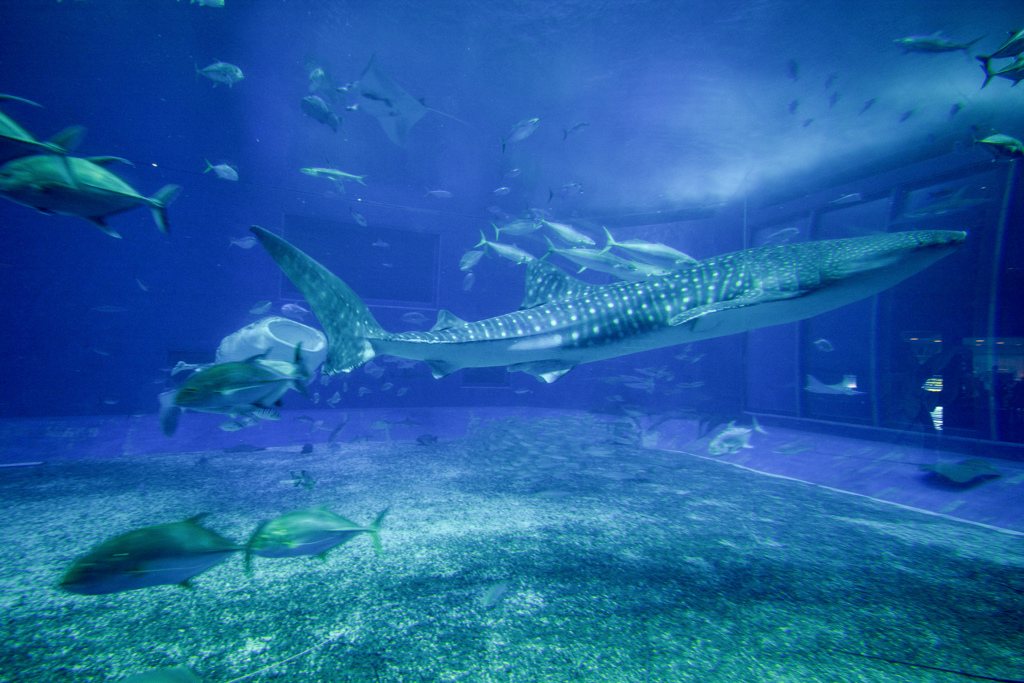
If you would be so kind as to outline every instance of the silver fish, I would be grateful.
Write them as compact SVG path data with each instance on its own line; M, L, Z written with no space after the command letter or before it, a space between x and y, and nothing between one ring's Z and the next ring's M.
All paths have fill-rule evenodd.
M363 533L369 534L374 547L379 552L381 548L378 531L388 509L383 510L369 526L360 526L328 510L323 506L291 513L259 525L246 545L246 569L250 570L252 556L275 558L316 555L322 557L330 550Z
M13 159L0 167L0 195L18 203L34 208L43 213L77 216L84 218L110 236L120 238L119 234L105 223L109 216L141 206L149 207L160 232L166 234L168 230L166 208L177 196L181 189L178 185L166 185L150 197L144 197L113 173L106 169L107 164L125 160L116 157L64 158L42 155ZM67 182L69 167L74 183Z
M149 526L117 536L102 543L77 560L65 574L60 585L65 591L85 595L101 595L165 584L186 584L190 579L222 562L232 553L244 549L197 523L205 515L198 515L181 522Z
M536 257L513 245L507 245L495 242L488 241L481 230L481 240L475 247L489 247L500 256L519 264L536 260Z
M217 61L201 69L196 68L196 72L215 82L214 87L219 83L225 83L232 87L234 83L238 82L244 78L242 71L238 66L225 62Z
M460 261L459 268L463 271L468 271L477 265L484 253L483 251L477 250L472 250L465 252Z
M502 151L505 151L507 145L517 143L531 136L536 130L539 125L540 120L538 117L521 121L513 126L508 135L502 139Z
M212 170L221 179L232 181L238 181L239 177L237 170L228 164L224 164L212 165L208 160L204 160L207 166L203 173L208 172Z

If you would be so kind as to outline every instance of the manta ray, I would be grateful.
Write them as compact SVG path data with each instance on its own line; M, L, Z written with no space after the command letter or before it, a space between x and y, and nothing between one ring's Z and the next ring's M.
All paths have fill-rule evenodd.
M424 361L437 379L465 367L506 366L509 371L524 371L550 383L580 364L801 320L879 293L953 252L967 237L964 231L915 231L754 248L703 260L667 275L636 282L589 285L540 260L527 264L525 300L518 311L475 322L467 322L442 309L430 332L387 333L376 321L367 307L345 283L303 252L269 231L253 225L252 232L307 300L330 340L324 373L350 372L379 354Z
M389 139L398 147L405 147L409 130L424 116L431 111L463 123L460 119L428 107L419 99L413 97L381 70L374 55L357 82L351 85L351 89L358 96L358 108L377 119Z

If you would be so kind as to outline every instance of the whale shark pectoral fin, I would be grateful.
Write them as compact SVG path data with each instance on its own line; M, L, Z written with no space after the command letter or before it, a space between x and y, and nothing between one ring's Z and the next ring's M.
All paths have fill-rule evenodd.
M436 380L447 376L461 368L459 368L445 361L437 360L429 360L424 362L426 362L431 371L432 375Z
M556 381L576 367L576 363L571 363L566 361L552 360L546 360L542 361L537 361L521 363L507 366L507 370L511 372L520 371L530 374L547 383L552 383Z
M697 320L708 315L725 311L804 295L806 292L795 292L785 295L777 293L769 295L762 290L756 290L731 300L712 303L686 310L672 317L669 321L670 326L675 327L685 323L691 323L691 327L695 326Z

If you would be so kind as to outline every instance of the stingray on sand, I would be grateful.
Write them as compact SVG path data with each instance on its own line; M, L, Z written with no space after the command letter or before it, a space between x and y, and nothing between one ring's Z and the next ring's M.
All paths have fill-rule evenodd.
M961 461L955 464L949 463L940 463L933 465L920 465L920 470L932 473L957 484L965 484L981 477L997 477L1001 476L1000 472L984 459L974 458Z
M359 99L358 108L376 118L391 141L401 147L405 146L409 130L424 116L431 111L465 123L456 118L425 106L422 100L413 97L381 70L374 54L359 80L350 87Z

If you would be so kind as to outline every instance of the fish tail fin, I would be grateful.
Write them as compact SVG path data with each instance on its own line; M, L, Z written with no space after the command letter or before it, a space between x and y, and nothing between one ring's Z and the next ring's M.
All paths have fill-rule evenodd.
M601 226L607 238L606 246L601 250L601 254L607 252L612 248L618 245L609 231L606 226Z
M544 261L550 254L555 253L556 247L550 238L545 234L545 239L548 245L548 249L545 253L539 260Z
M213 167L209 160L204 158L204 162L206 163L206 169L202 172L204 173L208 172L213 169Z
M990 68L990 63L991 57L978 56L976 59L981 62L984 71L986 75L986 78L982 86L982 88L986 87L993 77L993 74Z
M169 437L173 436L176 430L181 412L180 408L174 404L174 399L176 392L172 390L161 393L158 398L160 403L159 418L162 432Z
M149 205L155 221L159 230L164 234L168 234L169 225L166 210L167 206L176 199L181 190L181 186L170 184L165 186L148 199Z
M483 246L486 249L488 245L488 242L485 235L483 231L480 231L481 237L480 242L475 245L474 244L474 248Z
M251 230L266 250L310 304L312 311L326 332L329 340L328 356L324 364L325 375L352 371L377 355L370 340L385 338L388 334L376 321L367 307L345 283L313 259L281 238L258 226L252 226Z
M303 360L302 353L302 342L300 341L296 346L293 363L297 377L293 384L294 388L304 397L309 399L308 389L308 385L310 378L310 374Z
M379 529L383 520L391 508L389 507L381 511L374 520L368 527L371 540L375 549L379 553L383 552L379 537Z
M366 184L363 179L367 176L364 175L362 176L355 176L356 180L361 184L365 186L366 186Z
M245 553L244 566L244 570L246 574L251 574L252 570L252 558L253 554L252 550L254 543L261 535L268 522L263 522L255 530L246 543L244 549Z

